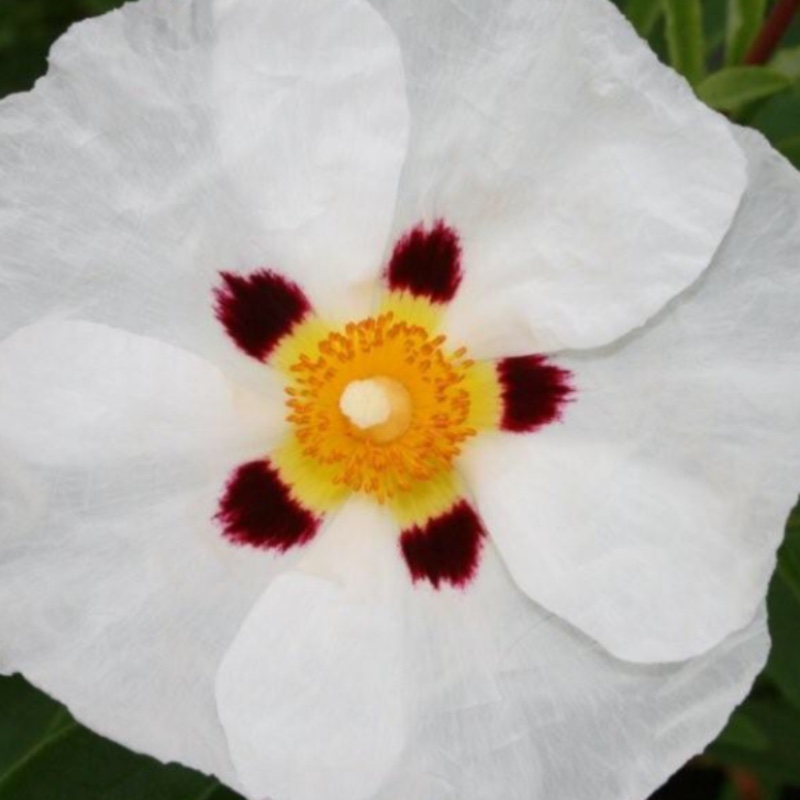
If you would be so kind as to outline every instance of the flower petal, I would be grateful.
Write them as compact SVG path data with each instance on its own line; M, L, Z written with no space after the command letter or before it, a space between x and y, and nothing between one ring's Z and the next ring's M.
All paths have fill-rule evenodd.
M484 437L465 458L464 467L479 510L520 586L534 599L589 634L620 657L636 661L679 661L705 651L748 622L764 597L786 521L800 485L800 329L796 323L800 294L800 175L754 134L737 134L750 159L750 185L733 228L704 279L643 330L604 350L558 358L559 364L572 372L578 391L561 424L552 425L529 437Z
M185 0L140 0L110 14L74 26L53 48L50 73L31 94L9 97L0 107L0 281L4 288L0 337L53 311L112 324L179 344L230 368L232 348L214 316L212 291L222 270L242 274L271 267L299 283L318 307L332 304L334 314L359 305L375 287L388 237L405 146L408 113L397 41L378 14L360 0ZM238 368L252 377L264 370L241 359Z
M216 316L236 345L246 354L260 361L266 361L284 338L291 335L292 331L308 317L312 310L311 306L302 289L276 272L268 270L259 270L247 275L237 275L226 272L220 273L221 283L215 290Z
M216 518L223 528L226 538L235 543L284 553L292 548L306 544L315 536L322 520L296 500L276 468L264 458L239 466L231 477L224 492Z
M226 543L212 519L229 470L268 446L273 434L262 405L231 386L217 369L194 356L159 342L92 323L54 322L23 329L0 345L0 646L3 671L21 671L34 683L64 702L83 723L131 748L217 774L232 785L237 784L213 701L213 682L221 657L242 621L275 572L292 561Z
M398 612L399 583L410 584L399 557L392 519L372 505L355 501L344 507L295 571L279 576L256 604L227 653L217 677L217 703L233 759L246 792L253 797L271 796L291 800L365 800L371 798L400 755L404 742L404 701L401 618Z
M542 356L505 357L496 364L497 375L501 390L501 413L500 426L503 430L520 433L529 433L561 419L566 403L573 399L573 391L570 373Z
M683 80L661 65L615 8L604 0L506 0L414 1L372 0L399 35L407 74L413 123L409 156L401 184L395 235L422 220L442 219L461 234L464 281L449 311L449 331L483 358L604 345L642 324L704 271L729 226L745 185L744 160L723 120L699 103Z
M444 592L411 583L393 568L399 565L389 528L366 512L349 507L334 537L319 539L310 551L316 559L277 579L258 603L226 657L217 682L220 711L247 794L295 800L345 800L417 798L428 800L525 800L566 796L572 800L615 800L645 797L718 734L734 706L743 699L766 658L768 637L763 613L705 656L677 665L640 666L618 661L593 642L534 604L519 591L490 543L480 573L465 592Z
M280 412L283 404L282 386L274 375L267 394L255 396L228 382L219 370L198 357L157 341L91 322L46 322L24 328L0 344L0 439L14 447L32 463L62 468L93 467L123 459L148 458L152 460L191 453L212 454L219 448L261 448L261 453L287 429Z
M437 589L444 583L457 587L466 587L477 574L485 533L482 522L468 502L459 498L449 509L421 524L403 530L400 541L402 553L414 582L427 581Z
M529 601L515 586L492 545L487 543L479 575L466 591L444 593L409 585L404 594L405 638L404 660L407 713L407 745L403 759L376 795L377 799L420 798L427 800L530 800L534 798L568 798L572 800L632 800L646 797L718 734L736 704L744 698L765 661L769 644L764 613L703 657L673 665L635 665L616 660L595 643ZM369 674L368 658L361 668Z
M393 291L406 292L415 297L421 297L433 303L441 304L448 303L455 297L463 277L461 267L461 250L458 234L440 219L429 228L423 225L416 226L404 234L395 245L385 275L389 288Z

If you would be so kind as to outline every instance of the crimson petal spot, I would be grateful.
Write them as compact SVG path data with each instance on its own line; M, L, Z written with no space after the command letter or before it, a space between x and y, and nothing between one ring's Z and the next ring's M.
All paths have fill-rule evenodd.
M544 356L532 355L502 359L497 364L497 372L501 387L502 413L501 428L513 432L531 432L560 419L564 406L574 395L570 372L551 364Z
M224 536L233 543L264 549L271 549L284 553L293 547L305 544L313 538L319 527L321 520L297 502L275 468L266 459L243 464L233 473L220 500L218 513L215 518L222 526Z
M475 577L485 534L481 520L466 501L460 500L447 512L430 520L423 526L414 526L401 534L401 548L414 582L425 579L438 589L441 583L446 582L456 587L463 588Z
M214 290L216 316L237 346L250 356L260 360L266 360L283 337L290 333L293 327L304 320L311 311L311 305L298 285L271 270L262 269L245 276L221 271L222 285Z
M453 299L462 280L461 257L461 247L457 233L442 221L437 221L429 231L421 224L407 232L397 243L386 271L386 277L391 290L407 291L415 296L424 297L433 302L446 303Z

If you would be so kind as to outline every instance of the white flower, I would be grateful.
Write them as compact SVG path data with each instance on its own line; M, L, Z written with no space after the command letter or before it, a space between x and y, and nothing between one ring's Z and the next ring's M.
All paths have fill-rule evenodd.
M800 327L800 177L755 134L735 129L696 102L685 84L659 63L604 0L142 0L70 31L53 49L50 74L31 93L0 104L0 670L21 671L92 727L130 747L212 773L251 798L282 800L640 800L716 735L764 662L768 643L762 606L783 524L800 480Z

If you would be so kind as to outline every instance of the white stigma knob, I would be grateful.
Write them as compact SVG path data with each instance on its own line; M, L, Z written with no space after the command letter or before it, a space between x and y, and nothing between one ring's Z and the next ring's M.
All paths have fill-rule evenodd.
M340 398L339 405L341 412L355 425L361 429L367 429L387 422L392 414L392 403L385 387L377 380L367 379L354 381L348 384Z

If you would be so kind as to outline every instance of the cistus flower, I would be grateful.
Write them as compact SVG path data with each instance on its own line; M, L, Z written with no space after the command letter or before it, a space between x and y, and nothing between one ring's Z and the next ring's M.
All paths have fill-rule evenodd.
M80 721L136 750L212 773L248 797L284 800L641 800L718 733L764 663L768 645L763 603L782 529L800 481L800 326L800 177L756 134L735 128L699 104L683 81L660 64L613 7L604 0L144 0L71 29L53 49L49 75L31 92L0 104L0 670L16 671L65 702Z

